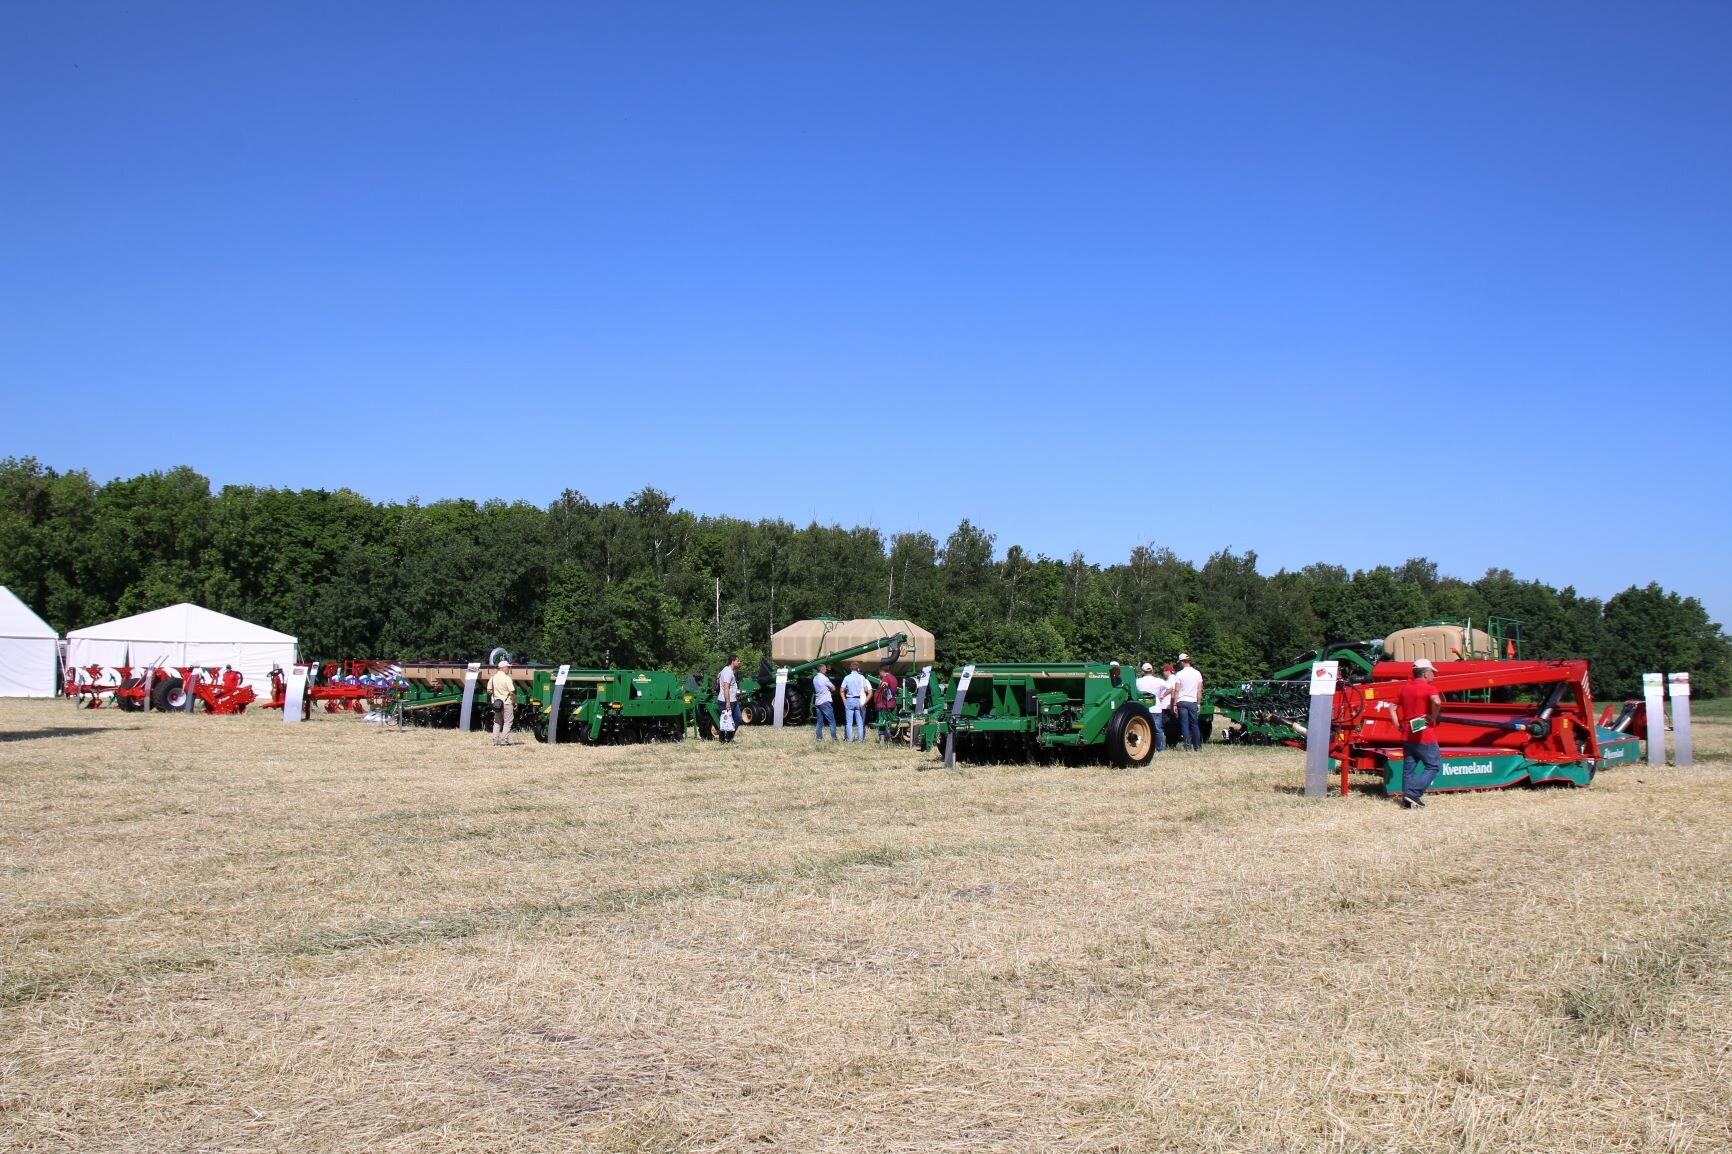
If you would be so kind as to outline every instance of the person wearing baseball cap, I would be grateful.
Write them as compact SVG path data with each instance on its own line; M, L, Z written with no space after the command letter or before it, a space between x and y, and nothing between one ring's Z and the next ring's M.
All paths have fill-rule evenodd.
M1410 810L1424 807L1423 795L1438 775L1441 768L1440 751L1436 728L1443 700L1432 682L1436 675L1435 667L1429 659L1421 657L1413 662L1413 678L1400 687L1397 698L1397 719L1404 737L1401 804Z
M502 657L497 664L497 670L488 681L488 693L492 702L493 718L491 744L496 745L509 745L513 719L516 687L511 672L511 662Z
M1200 751L1202 743L1199 720L1201 701L1203 693L1203 676L1192 666L1189 653L1181 652L1177 657L1181 667L1174 677L1174 694L1176 699L1182 744L1187 751Z
M1164 726L1162 716L1162 700L1165 694L1166 684L1162 678L1156 675L1152 663L1146 661L1141 664L1140 674L1135 683L1136 692L1150 708L1153 722L1156 753L1164 752L1165 746Z

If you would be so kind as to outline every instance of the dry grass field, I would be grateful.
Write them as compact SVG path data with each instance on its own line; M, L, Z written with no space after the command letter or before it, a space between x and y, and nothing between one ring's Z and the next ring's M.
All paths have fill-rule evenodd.
M801 735L748 731L735 746L492 748L477 734L380 731L347 717L288 727L273 715L218 718L79 712L64 702L0 702L0 1149L75 1151L1723 1151L1732 1139L1732 717L1698 722L1699 768L1611 771L1590 787L1444 796L1414 815L1370 795L1312 803L1299 798L1300 755L1275 750L1167 754L1149 770L977 767L950 774L909 752L815 746Z

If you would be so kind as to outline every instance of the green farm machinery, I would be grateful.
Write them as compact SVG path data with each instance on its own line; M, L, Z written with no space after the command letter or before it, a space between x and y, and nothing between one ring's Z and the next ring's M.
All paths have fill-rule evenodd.
M1129 675L1118 666L1093 662L979 664L964 666L946 684L934 687L933 695L914 721L914 745L923 750L942 745L947 765L960 757L970 760L1047 762L1055 758L1068 762L1105 758L1122 769L1147 766L1155 754L1155 720L1146 701L1136 693Z
M718 720L717 703L701 691L697 679L657 670L567 669L562 684L557 669L536 668L528 692L530 723L538 740L564 742L598 745L682 740L692 728L707 740L713 735Z
M398 662L396 669L402 684L398 691L398 702L404 723L439 728L458 728L461 721L461 708L470 667L464 662ZM493 667L476 662L474 670L477 682L472 702L471 727L484 730L491 725L492 705L485 686L494 671ZM530 705L530 688L539 669L531 666L514 666L511 671L516 690L514 729L529 726L527 710Z

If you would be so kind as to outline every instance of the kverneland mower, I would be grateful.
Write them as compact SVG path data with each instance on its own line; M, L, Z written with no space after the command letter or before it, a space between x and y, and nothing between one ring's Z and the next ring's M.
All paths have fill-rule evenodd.
M1309 684L1314 661L1335 661L1342 685L1372 681L1379 661L1409 662L1421 656L1437 662L1511 660L1521 656L1521 623L1511 618L1489 617L1476 624L1473 619L1434 619L1379 639L1338 642L1305 654L1265 678L1205 690L1204 715L1217 715L1229 723L1222 726L1224 740L1231 743L1303 745L1309 706Z
M935 695L915 721L914 745L921 750L943 745L948 759L1045 762L1057 757L1068 762L1104 758L1123 768L1147 766L1155 754L1154 717L1119 666L1097 663L964 665Z
M1596 726L1586 660L1474 660L1437 662L1433 688L1445 698L1436 730L1443 767L1431 791L1496 789L1523 783L1561 782L1586 787L1600 768L1639 760L1641 744L1636 737ZM1340 770L1343 795L1354 771L1381 774L1386 794L1401 792L1404 735L1398 724L1395 702L1402 686L1412 678L1412 661L1377 662L1370 680L1341 687L1335 696L1330 753Z

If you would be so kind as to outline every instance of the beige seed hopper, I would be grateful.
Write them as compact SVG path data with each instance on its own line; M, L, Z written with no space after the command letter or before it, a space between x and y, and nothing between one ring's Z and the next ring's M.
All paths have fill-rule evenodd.
M935 661L934 637L931 632L907 620L888 617L872 617L844 621L830 618L812 619L796 622L776 632L772 637L770 661L777 666L795 666L804 665L834 653L847 651L899 633L909 638L891 669L899 673L931 664ZM864 668L874 668L881 654L868 654L859 658Z

